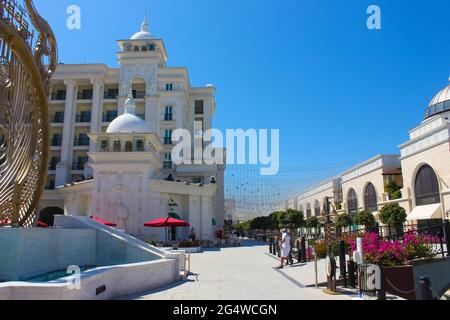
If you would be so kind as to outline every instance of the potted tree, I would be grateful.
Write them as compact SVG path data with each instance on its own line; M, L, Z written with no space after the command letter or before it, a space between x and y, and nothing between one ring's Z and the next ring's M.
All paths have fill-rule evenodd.
M342 228L347 228L352 225L353 221L352 217L348 214L347 213L340 215L335 225L337 229L339 234L342 234Z
M389 227L389 231L393 226L397 234L399 235L403 233L403 226L407 218L407 214L405 209L398 204L388 204L383 207L380 213L380 218L381 222Z
M368 210L365 210L361 211L356 215L354 220L355 224L356 224L360 226L364 226L366 230L372 230L376 225L376 220L374 215Z

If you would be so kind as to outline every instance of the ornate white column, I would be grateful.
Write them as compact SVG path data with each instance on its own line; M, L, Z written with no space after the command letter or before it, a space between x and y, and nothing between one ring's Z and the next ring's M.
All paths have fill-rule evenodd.
M201 217L202 213L201 202L200 196L196 196L190 195L189 198L189 222L192 229L193 227L195 231L198 239L201 239L202 234L203 236L202 229L202 221Z
M61 162L57 165L56 174L56 186L62 186L69 182L72 166L72 158L74 138L75 124L77 93L77 84L75 80L64 80L64 84L66 85L66 96L64 114L64 121L61 157Z
M92 112L91 125L91 133L100 133L102 125L102 105L104 93L104 83L103 79L91 79L91 83L93 86ZM90 150L91 152L94 150Z
M201 239L204 240L212 240L214 239L213 228L212 224L213 214L212 197L208 196L203 196L201 197L202 203L202 209L201 207L202 215L202 230Z
M153 132L158 133L160 129L161 117L160 112L158 106L158 97L154 96L146 96L145 101L145 118L147 123L150 127Z

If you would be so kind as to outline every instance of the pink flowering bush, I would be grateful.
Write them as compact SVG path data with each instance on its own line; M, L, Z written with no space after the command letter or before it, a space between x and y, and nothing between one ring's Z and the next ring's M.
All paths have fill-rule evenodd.
M432 244L440 241L441 239L427 235L406 234L403 241L389 241L385 240L381 241L377 233L367 233L362 236L363 240L363 245L364 261L367 263L374 264L382 266L391 267L404 265L407 261L424 258L429 258L433 256L433 249ZM349 246L352 252L356 251L357 247L356 243L356 239L349 239Z

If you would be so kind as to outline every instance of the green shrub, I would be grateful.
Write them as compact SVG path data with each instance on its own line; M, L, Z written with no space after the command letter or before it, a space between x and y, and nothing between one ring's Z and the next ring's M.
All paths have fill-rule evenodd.
M362 226L363 226L366 228L371 228L375 226L376 225L376 221L375 217L370 211L366 210L362 211L360 211L355 217L355 224Z

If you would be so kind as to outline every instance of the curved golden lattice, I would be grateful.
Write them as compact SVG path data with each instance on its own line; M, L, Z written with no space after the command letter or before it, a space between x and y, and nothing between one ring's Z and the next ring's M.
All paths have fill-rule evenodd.
M10 225L14 227L31 227L36 221L36 209L44 188L47 176L49 147L49 125L47 100L49 93L51 76L56 67L57 55L57 50L55 38L50 27L39 15L35 9L32 0L24 0L25 8L13 0L0 0L0 225Z

